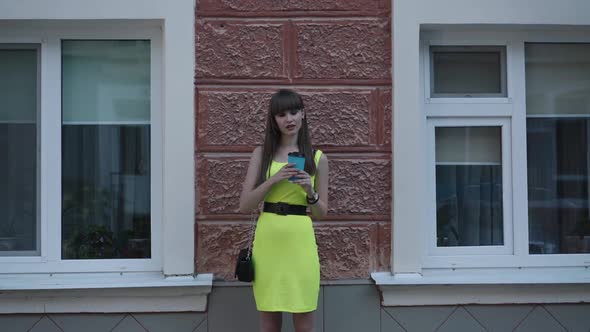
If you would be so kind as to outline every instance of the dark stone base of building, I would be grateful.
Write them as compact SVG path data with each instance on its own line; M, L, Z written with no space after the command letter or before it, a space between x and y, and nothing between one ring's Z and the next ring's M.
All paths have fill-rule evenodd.
M373 284L360 285L325 285L321 287L319 302L316 319L316 332L413 332L510 331L527 332L582 331L587 332L590 328L590 304L494 305L382 307L378 290ZM258 331L258 316L250 287L239 286L230 283L214 287L209 299L208 311L203 313L131 313L109 314L60 314L0 315L0 330L4 332L58 332L62 331L107 332L252 332ZM283 332L294 332L290 314L283 314Z

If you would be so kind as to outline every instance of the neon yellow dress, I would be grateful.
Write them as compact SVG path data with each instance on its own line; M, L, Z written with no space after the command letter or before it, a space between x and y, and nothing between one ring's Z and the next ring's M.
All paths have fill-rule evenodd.
M256 306L259 311L303 313L316 310L318 301L320 277L320 268L317 248L312 221L309 216L295 215L279 215L272 213L262 212L258 220L252 252L255 274L253 289ZM274 203L279 202L300 205L307 205L306 194L301 186L283 180L272 187L265 197L265 201ZM273 161L271 165L270 177L277 172L286 164ZM322 152L317 149L314 158L317 167ZM314 183L315 176L311 176L311 183Z

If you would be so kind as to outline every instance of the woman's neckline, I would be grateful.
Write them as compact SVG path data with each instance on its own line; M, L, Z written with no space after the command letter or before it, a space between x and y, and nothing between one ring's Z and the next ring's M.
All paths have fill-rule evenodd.
M272 162L280 164L287 164L288 162L289 161L281 162L277 161L273 159L272 158ZM315 159L315 154L314 157Z

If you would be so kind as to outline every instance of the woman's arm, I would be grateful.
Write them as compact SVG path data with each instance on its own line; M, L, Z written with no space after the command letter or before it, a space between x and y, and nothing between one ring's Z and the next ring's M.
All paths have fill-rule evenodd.
M319 219L323 219L327 215L328 211L328 200L329 178L329 170L328 159L325 154L322 154L319 161L317 170L315 178L314 189L318 192L319 196L319 200L315 204L311 205L310 204L312 213L315 217Z
M281 169L281 170L257 187L255 187L258 178L262 160L262 147L256 147L250 160L246 176L241 193L239 211L242 213L249 213L257 207L274 184L297 174L297 170L293 168L294 164L288 164Z

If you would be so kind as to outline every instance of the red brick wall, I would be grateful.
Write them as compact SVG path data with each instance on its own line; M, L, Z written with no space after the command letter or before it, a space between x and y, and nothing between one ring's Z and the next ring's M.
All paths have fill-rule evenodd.
M262 142L269 96L279 87L291 87L303 95L313 143L328 154L330 161L330 217L315 224L316 235L320 253L322 279L368 278L371 271L389 270L391 208L391 10L388 0L199 0L197 4L196 37L196 168L197 179L196 268L198 272L214 272L217 278L233 279L233 265L236 251L245 245L249 229L248 216L238 214L238 199L250 152Z

